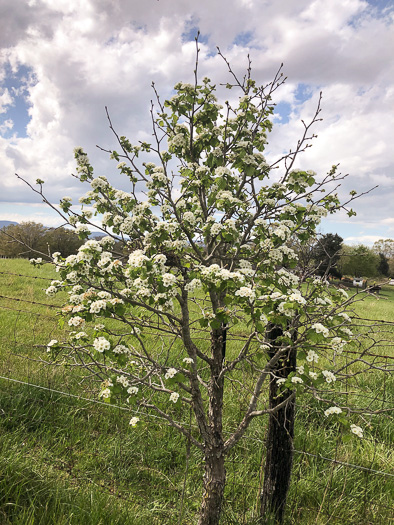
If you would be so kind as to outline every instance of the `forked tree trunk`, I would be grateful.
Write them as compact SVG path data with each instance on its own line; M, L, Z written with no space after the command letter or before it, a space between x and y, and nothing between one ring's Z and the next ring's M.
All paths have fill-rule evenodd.
M226 476L224 462L224 455L222 454L218 457L215 453L210 453L205 459L204 491L203 498L200 510L198 525L218 525L220 517L222 506Z
M269 421L267 437L267 447L263 486L260 498L260 515L262 524L283 524L287 494L289 489L293 459L293 446L295 411L295 397L285 405L285 406L269 416ZM296 363L296 351L292 349L285 359L281 360L274 371L276 377L286 378L290 372L295 371ZM270 408L274 408L288 397L291 392L287 391L278 396L278 388L276 379L272 379L270 385L269 400Z

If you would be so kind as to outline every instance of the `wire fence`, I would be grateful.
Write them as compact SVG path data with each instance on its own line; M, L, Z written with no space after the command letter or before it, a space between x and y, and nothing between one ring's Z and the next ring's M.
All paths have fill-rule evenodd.
M23 450L42 472L51 477L57 472L73 486L91 486L126 504L133 505L138 494L130 488L131 480L143 480L147 508L151 508L152 524L156 514L162 515L156 523L193 523L191 516L201 493L202 454L193 449L187 439L179 437L173 441L165 430L166 445L156 455L151 452L152 438L146 438L150 432L160 437L165 420L156 414L143 414L147 422L142 437L129 431L128 421L132 415L142 415L129 407L109 404L96 398L89 381L83 382L62 366L51 367L39 362L42 350L52 335L58 331L56 310L60 306L37 299L38 290L14 297L4 282L0 289L6 293L0 295L0 334L1 340L0 391L1 434L9 440L14 436L21 441L8 445ZM394 480L392 445L392 417L390 412L376 414L365 421L368 426L365 437L355 445L344 442L342 433L336 428L321 432L314 432L326 424L316 414L317 407L302 400L296 404L300 416L299 431L295 441L292 483L288 501L286 523L331 523L335 522L367 524L390 523L394 514L392 499ZM252 523L258 515L264 465L266 420L252 424L250 431L232 451L227 459L227 482L222 523ZM390 380L384 377L378 385L360 381L356 388L343 391L340 395L359 397L385 409L393 409L393 395ZM35 280L48 278L1 271L3 279ZM37 436L37 429L63 443L62 451L46 436L44 445ZM166 512L154 506L164 495L170 505ZM189 413L179 413L180 421L191 428L192 422ZM117 428L116 440L108 427L112 424ZM382 357L391 363L394 356L388 352ZM81 467L80 454L89 455ZM90 443L88 452L81 445L85 440ZM107 421L100 427L100 418Z

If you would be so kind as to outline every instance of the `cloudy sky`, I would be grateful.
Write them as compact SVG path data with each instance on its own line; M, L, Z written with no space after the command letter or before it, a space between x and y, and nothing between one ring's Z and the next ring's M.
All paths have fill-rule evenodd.
M117 165L95 147L113 148L115 143L107 124L104 107L108 106L116 130L133 142L149 140L151 135L149 109L152 94L150 86L153 80L163 99L170 95L175 82L192 80L195 56L194 36L200 30L200 73L217 83L229 81L226 65L216 52L217 45L239 75L243 74L250 53L254 78L261 83L271 80L282 62L288 81L276 95L275 125L266 155L270 161L294 146L302 130L301 119L308 119L316 106L319 92L323 90L323 121L316 125L314 145L299 160L298 166L324 175L334 163L340 163L341 173L350 173L340 189L345 196L352 188L361 193L378 184L377 189L355 202L356 218L338 215L322 222L322 231L340 234L347 242L371 244L379 238L394 238L394 1L390 0L167 0L0 0L0 220L32 220L49 225L60 225L60 220L13 173L18 173L29 181L44 179L47 196L54 204L65 194L76 200L84 192L71 175L75 170L73 147L82 145L99 175L114 176Z

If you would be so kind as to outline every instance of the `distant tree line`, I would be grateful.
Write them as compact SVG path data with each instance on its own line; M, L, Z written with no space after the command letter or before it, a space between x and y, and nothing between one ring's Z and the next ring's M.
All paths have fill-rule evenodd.
M394 239L382 239L376 242L371 248L362 244L351 246L343 243L343 238L337 234L329 233L317 237L303 244L292 245L299 255L300 268L306 269L311 274L323 275L339 278L345 276L370 278L379 277L394 277ZM73 230L62 227L54 228L46 227L39 223L30 221L17 224L12 224L0 230L0 257L19 257L28 258L37 257L37 251L49 260L49 254L59 252L65 257L76 252L83 242Z
M339 278L345 276L371 278L394 276L394 240L390 239L382 239L376 242L371 248L362 244L352 246L344 244L342 237L336 234L329 233L318 237L306 244L295 247L300 255L301 266L309 268L311 273Z
M85 242L76 235L73 230L62 227L54 228L46 227L39 223L30 221L17 224L12 224L1 229L0 232L0 257L11 257L31 258L40 256L49 260L52 253L59 252L66 257L76 252L81 245Z

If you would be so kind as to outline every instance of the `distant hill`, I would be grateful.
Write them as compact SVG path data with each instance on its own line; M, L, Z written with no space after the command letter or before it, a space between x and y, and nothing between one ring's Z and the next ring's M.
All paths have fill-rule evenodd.
M4 227L11 226L9 225L14 225L18 224L18 223L14 221L0 220L0 229Z
M0 229L11 225L16 225L20 223L14 221L0 220ZM93 231L89 236L90 239L93 239L97 237L101 237L105 235L105 232Z

